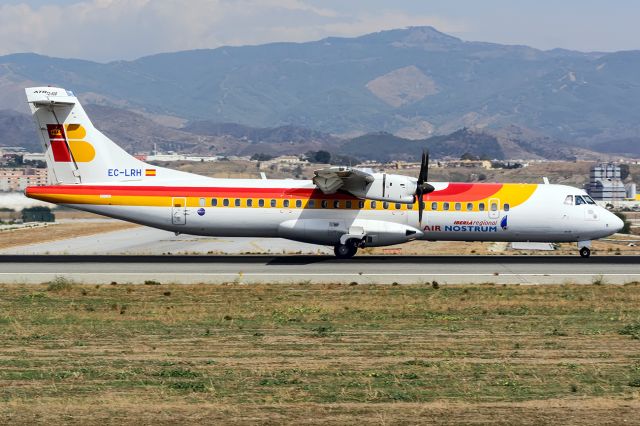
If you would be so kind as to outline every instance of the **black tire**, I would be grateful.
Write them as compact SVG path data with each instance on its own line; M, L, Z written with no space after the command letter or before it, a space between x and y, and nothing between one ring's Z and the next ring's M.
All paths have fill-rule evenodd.
M342 259L348 259L353 257L357 252L357 246L348 240L346 244L339 244L334 247L334 253L337 258Z
M581 257L584 258L589 258L591 253L591 251L590 249L586 247L582 247L579 251Z

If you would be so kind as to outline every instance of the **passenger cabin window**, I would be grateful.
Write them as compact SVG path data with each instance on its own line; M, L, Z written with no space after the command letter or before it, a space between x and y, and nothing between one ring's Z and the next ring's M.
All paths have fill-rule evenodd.
M449 209L449 204L448 202L444 202L443 205L443 210L448 211Z
M384 209L388 209L389 207L389 203L385 201L384 203L383 201L383 207Z
M485 211L485 204L483 203L479 203L479 207L478 205L479 211Z
M258 202L258 206L260 207L264 207L265 205L265 200L263 199L259 199Z
M436 211L437 211L437 207L438 208L437 202L432 202L431 206L431 210Z
M201 198L200 197L199 202L200 207L205 207L206 203L206 199L205 198Z
M498 211L498 204L494 202L490 204L491 211Z
M573 196L571 195L567 195L564 201L564 204L569 205L573 205L574 203Z
M321 203L321 207L323 208L327 208L328 206L328 200L322 200Z
M276 201L275 199L271 199L270 202L270 206L273 207L271 208L276 207Z
M473 203L467 203L466 207L467 211L472 211L473 209Z
M338 200L334 200L333 203L333 208L335 209L339 209L340 207L340 202Z
M308 202L307 206L310 208L315 208L315 200L308 200Z
M212 198L211 201L211 206L216 207L218 204L218 200L216 198Z
M241 205L241 199L235 199L235 205L236 207L240 207Z
M455 209L456 211L460 211L461 209L461 204L459 203L455 203Z
M504 211L507 212L510 210L510 204L506 203L504 205Z
M301 208L302 206L302 200L298 200L300 199L296 200L296 208Z
M289 206L289 201L290 200L286 199L283 202L283 206L284 208L288 208Z
M581 196L577 195L575 197L575 205L579 205L586 204L586 202Z
M348 200L347 202L346 200L346 207L347 209L351 209L352 207L352 201Z
M227 198L223 199L223 205L224 207L228 207L229 205L229 199L225 199Z
M396 203L395 205L395 209L397 210L401 210L402 207L400 203Z
M253 204L253 200L251 199L247 199L246 203L247 205L247 207L252 207Z
M372 209L376 209L376 205L377 205L376 201L372 201L371 203L371 207Z

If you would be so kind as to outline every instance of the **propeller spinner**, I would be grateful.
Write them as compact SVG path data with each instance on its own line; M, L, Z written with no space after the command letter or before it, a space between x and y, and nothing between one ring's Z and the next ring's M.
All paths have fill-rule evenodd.
M428 178L428 174L429 152L425 149L422 154L420 170L416 187L415 198L418 202L419 216L419 223L421 227L424 207L423 195L433 192L435 189L431 184L427 183Z

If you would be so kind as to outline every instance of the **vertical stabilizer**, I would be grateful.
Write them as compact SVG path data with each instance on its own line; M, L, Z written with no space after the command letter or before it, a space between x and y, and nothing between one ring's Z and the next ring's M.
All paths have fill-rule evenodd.
M169 177L180 172L155 167L147 164L130 155L94 127L78 100L72 92L61 88L43 87L25 89L29 105L43 145L49 171L50 183L60 184L104 183L149 180Z

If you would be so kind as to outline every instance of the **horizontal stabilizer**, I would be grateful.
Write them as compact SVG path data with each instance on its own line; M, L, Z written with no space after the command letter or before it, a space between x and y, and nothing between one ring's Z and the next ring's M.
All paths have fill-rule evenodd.
M53 105L74 105L77 101L77 99L72 92L60 88L44 87L38 87L34 88L30 88L26 89L27 98L27 102L36 105L34 106Z

